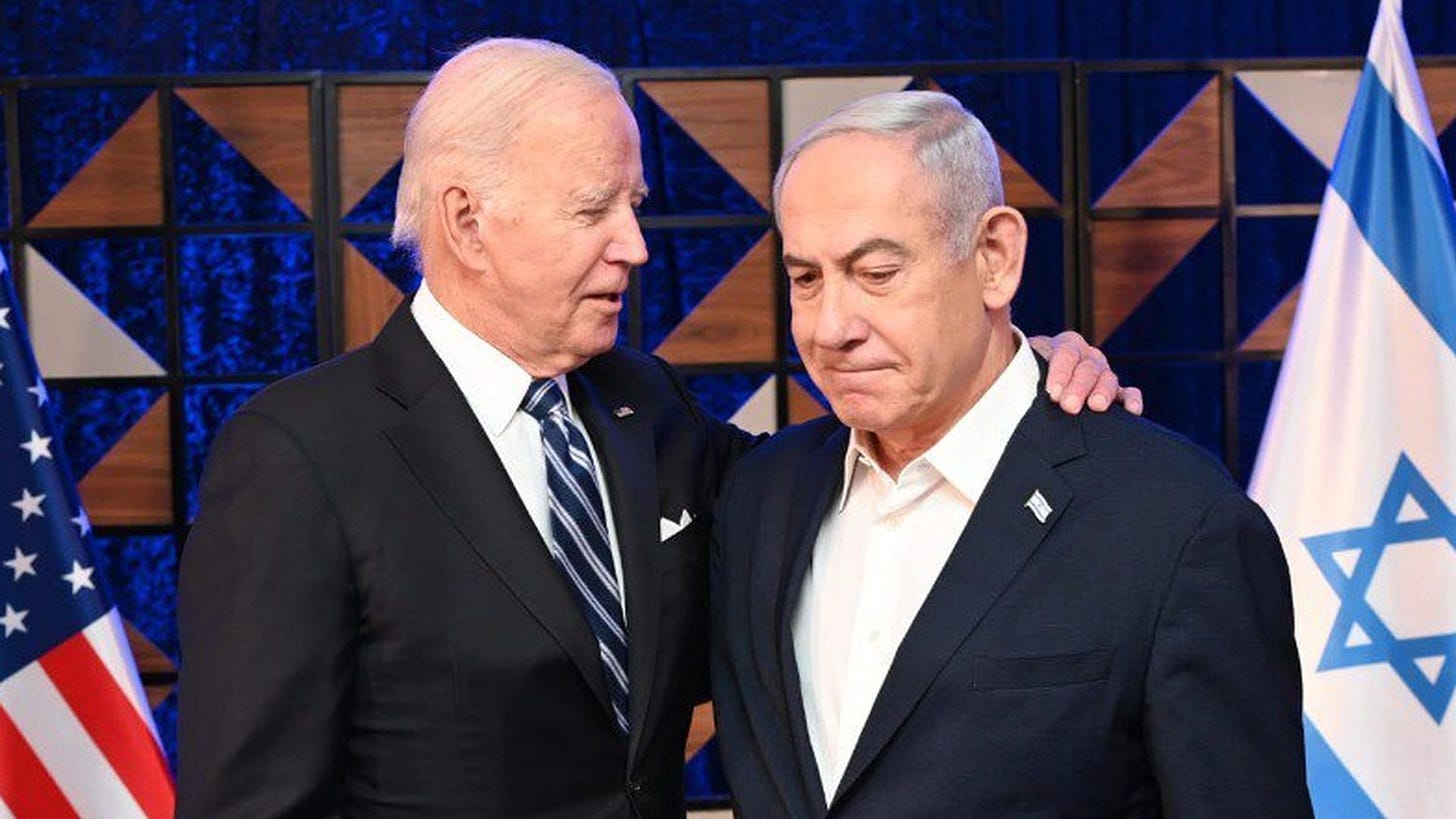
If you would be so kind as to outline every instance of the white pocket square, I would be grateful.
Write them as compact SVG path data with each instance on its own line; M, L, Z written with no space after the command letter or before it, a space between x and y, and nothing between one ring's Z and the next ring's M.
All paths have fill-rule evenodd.
M660 518L660 540L664 542L676 535L690 524L693 520L691 514L684 508L679 520L675 521L668 518Z

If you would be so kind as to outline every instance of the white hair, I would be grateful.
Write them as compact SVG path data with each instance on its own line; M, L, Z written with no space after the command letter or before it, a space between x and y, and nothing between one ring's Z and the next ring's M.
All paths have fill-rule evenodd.
M969 255L976 225L987 209L1005 203L996 145L981 121L948 94L928 91L903 91L873 95L850 103L809 128L786 150L774 180L772 195L777 212L786 175L800 154L812 144L841 134L860 133L911 139L915 158L936 188L937 212L956 259Z
M414 105L405 129L403 161L397 193L392 242L418 257L428 202L440 188L453 180L487 199L505 180L504 159L522 123L541 107L560 104L560 96L551 92L567 89L598 89L620 94L620 84L607 68L564 46L545 40L512 38L486 38L466 47L441 66Z

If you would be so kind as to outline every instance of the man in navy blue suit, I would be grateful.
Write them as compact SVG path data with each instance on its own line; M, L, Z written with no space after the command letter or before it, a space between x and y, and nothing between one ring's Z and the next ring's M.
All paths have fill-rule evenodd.
M738 461L719 500L713 557L714 697L728 779L742 814L749 817L1110 816L1310 817L1304 777L1300 682L1287 569L1273 527L1217 462L1182 438L1116 409L1099 415L1066 415L1041 393L1046 375L1010 318L1026 245L1025 219L1003 203L995 146L982 125L950 96L904 91L861 100L811 129L786 154L774 186L797 347L837 415L786 431Z
M216 440L202 484L201 507L180 566L179 624L186 655L181 684L179 817L335 816L682 817L682 754L693 707L706 697L708 519L721 477L748 437L703 413L678 375L660 359L615 346L623 292L648 253L634 211L646 194L637 127L611 72L563 46L543 41L490 38L464 49L439 69L413 110L406 133L394 238L415 255L425 282L368 346L265 389L234 415ZM1099 354L1078 368L1080 337L1062 344L1063 404L1075 412L1096 382L1095 410L1118 394Z

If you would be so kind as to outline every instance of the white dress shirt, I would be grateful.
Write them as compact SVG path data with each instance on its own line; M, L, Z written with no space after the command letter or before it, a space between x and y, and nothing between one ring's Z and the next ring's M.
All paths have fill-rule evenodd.
M1035 399L1040 370L1024 337L1016 330L1019 347L1011 362L987 391L931 448L905 466L895 480L876 462L862 434L853 431L845 457L840 499L823 520L791 625L808 732L827 802L831 802L897 651L953 549L1018 424Z
M463 325L439 303L422 281L411 305L412 314L425 337L463 393L468 404L500 458L511 481L545 543L552 538L545 460L539 422L520 408L532 378L521 366ZM627 594L623 580L619 545L603 471L593 443L572 404L565 375L555 376L571 417L586 437L596 467L595 475L605 514L617 583L625 612Z

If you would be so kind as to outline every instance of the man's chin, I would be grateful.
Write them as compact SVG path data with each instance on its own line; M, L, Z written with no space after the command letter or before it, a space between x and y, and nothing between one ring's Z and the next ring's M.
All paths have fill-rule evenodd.
M614 322L609 328L603 328L582 339L579 344L573 345L572 351L581 357L584 361L608 352L617 344L617 327Z
M876 399L860 394L847 396L829 397L831 409L840 421L853 429L873 432L883 427L888 423L884 406Z

